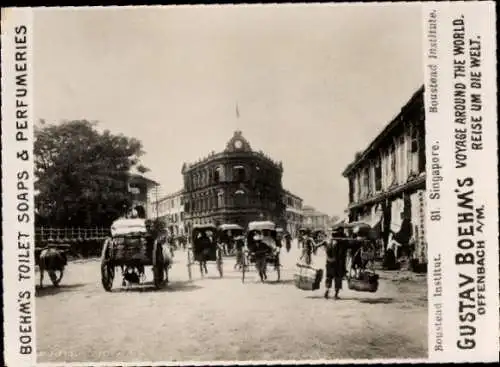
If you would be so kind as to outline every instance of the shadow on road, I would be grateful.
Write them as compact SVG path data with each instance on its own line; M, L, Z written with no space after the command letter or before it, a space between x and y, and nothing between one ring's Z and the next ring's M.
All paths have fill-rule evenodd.
M387 304L394 303L395 299L386 297L376 298L366 298L348 297L344 297L340 296L340 298L336 300L332 297L331 297L327 300L333 300L337 302L348 301L358 301L359 303L374 304ZM312 296L308 296L305 298L312 299L326 299L321 295L310 295Z
M357 300L361 303L376 304L389 304L394 302L394 300L393 298L383 297L381 298L367 298L359 299L353 298L353 300Z
M136 286L118 288L113 290L113 292L121 293L122 292L184 292L188 292L203 288L189 281L172 281L167 284L165 284L162 288L158 289L154 286L153 282L146 282L140 285Z
M283 279L278 281L276 280L270 280L265 282L265 283L275 285L287 285L294 284L294 280L292 279L287 279L283 280Z
M35 296L37 297L41 297L59 294L59 293L71 291L82 287L86 285L87 284L80 283L76 284L61 285L58 287L51 285L50 286L46 285L42 288L41 288L37 285L36 284L35 291Z

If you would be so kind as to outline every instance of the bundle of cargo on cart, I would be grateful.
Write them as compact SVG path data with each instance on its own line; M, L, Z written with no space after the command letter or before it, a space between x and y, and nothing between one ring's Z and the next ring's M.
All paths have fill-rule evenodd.
M112 291L116 268L120 267L122 278L122 286L129 284L143 284L146 277L145 270L145 266L151 266L153 274L153 283L155 288L161 289L168 280L168 273L171 263L171 261L164 231L158 231L153 225L151 221L133 217L131 218L120 218L113 223L111 230L111 236L104 241L101 256L101 282L104 289L109 292Z

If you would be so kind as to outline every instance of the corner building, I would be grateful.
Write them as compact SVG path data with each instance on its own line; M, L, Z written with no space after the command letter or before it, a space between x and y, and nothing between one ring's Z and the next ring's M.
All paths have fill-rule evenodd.
M413 244L412 261L421 264L427 264L427 244L425 230L426 155L425 146L425 126L424 91L423 85L414 94L397 115L371 143L364 151L356 154L354 161L343 171L343 176L349 180L349 204L348 209L350 221L363 221L377 225L381 233L385 249L390 241L391 231L394 235L394 239L404 245Z
M281 162L274 161L262 152L254 152L249 143L242 135L241 131L236 131L227 144L225 150L219 153L212 153L208 156L192 164L184 163L182 169L184 184L184 201L185 223L186 228L189 234L194 224L212 223L218 225L225 223L233 223L246 227L250 221L261 220L272 220L278 225L286 229L286 215L282 197L283 190L282 183L283 168Z

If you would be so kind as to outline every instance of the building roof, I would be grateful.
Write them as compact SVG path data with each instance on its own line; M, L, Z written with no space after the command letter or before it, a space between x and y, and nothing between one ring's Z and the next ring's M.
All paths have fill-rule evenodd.
M129 177L134 178L132 179L137 179L145 181L149 184L158 185L159 185L159 183L151 179L146 177L143 175L139 173L137 173L129 172Z
M292 193L288 190L287 189L283 189L283 193L285 193L287 195L292 196L292 197L301 201L302 201L304 200L300 197Z
M389 122L383 130L374 139L362 153L356 155L355 160L346 167L342 174L345 178L373 151L378 148L383 140L398 126L404 121L401 118L407 111L412 105L415 102L421 97L423 96L424 86L422 85L412 96L406 104L402 107L400 111L393 120Z
M224 151L217 153L213 151L208 155L192 163L183 163L181 171L183 173L187 172L194 168L198 167L215 160L229 157L233 155L242 154L246 156L251 156L266 161L272 165L283 171L282 161L276 161L261 151L256 151L252 150L248 141L243 136L241 131L237 130L229 140Z
M303 212L305 216L328 216L328 214L324 213L309 205L304 205L302 209Z
M184 194L184 189L181 189L177 191L172 193L165 194L158 198L158 202L162 202L160 201L171 199L179 196L183 196L181 195Z

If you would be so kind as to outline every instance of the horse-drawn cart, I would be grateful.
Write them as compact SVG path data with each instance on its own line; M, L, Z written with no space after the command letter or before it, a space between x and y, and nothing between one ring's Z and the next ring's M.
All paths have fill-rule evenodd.
M223 265L222 246L218 244L217 237L217 229L216 225L206 224L195 225L192 230L192 239L191 244L188 248L187 253L187 262L188 274L190 281L192 278L192 273L191 266L198 263L202 277L206 274L208 274L207 265L208 262L215 262L220 276L223 277Z
M245 282L245 273L249 270L251 265L254 264L263 283L267 278L267 265L271 264L276 272L277 281L280 281L280 254L281 244L278 239L275 223L270 221L256 221L249 223L247 233L247 240L246 249L244 253L241 269L242 269L242 282Z
M161 288L164 284L164 279L169 277L167 274L169 265L164 256L163 241L146 227L145 221L141 219L124 219L120 222L125 226L129 225L130 231L124 231L112 232L112 236L106 239L104 243L101 255L101 280L103 288L108 292L112 290L116 267L120 267L122 271L123 281L122 285L126 285L126 282L139 284L145 276L144 266L151 266L153 271L154 285L157 289Z

